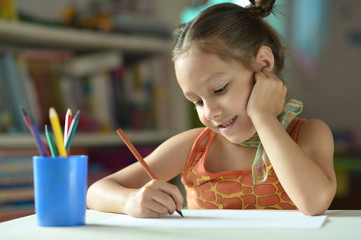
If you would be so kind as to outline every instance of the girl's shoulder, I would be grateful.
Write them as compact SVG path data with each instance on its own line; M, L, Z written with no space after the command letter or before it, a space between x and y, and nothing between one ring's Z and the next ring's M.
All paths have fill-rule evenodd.
M315 119L305 120L301 127L298 134L298 143L303 150L307 152L309 151L322 150L333 153L334 146L333 137L332 133L329 127L323 120Z
M188 130L175 135L164 142L157 148L155 152L161 154L171 154L177 156L181 158L186 158L192 147L194 142L197 138L202 132L205 128L196 128L194 129Z
M332 132L331 131L329 127L324 121L317 119L312 119L308 120L305 120L302 125L300 131L301 134L312 135L328 134Z
M204 127L200 128L196 128L185 131L178 134L174 136L167 140L168 141L173 142L177 144L189 145L191 146L197 138L205 129Z
M165 141L161 144L150 154L146 158L146 160L151 168L157 169L156 174L160 179L168 181L183 171L185 167L187 160L192 148L193 144L197 137L205 128L196 128L198 129L193 129L182 132L172 137Z

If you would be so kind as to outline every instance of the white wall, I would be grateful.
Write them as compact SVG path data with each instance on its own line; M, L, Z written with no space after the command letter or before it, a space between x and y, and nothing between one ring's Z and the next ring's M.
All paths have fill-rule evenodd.
M327 30L327 37L323 43L322 51L320 53L314 74L310 76L301 72L296 87L298 87L297 94L304 99L305 107L303 115L308 118L319 118L325 121L335 130L350 130L357 136L359 149L361 151L361 55L361 1L357 0L332 0L326 13L329 22Z

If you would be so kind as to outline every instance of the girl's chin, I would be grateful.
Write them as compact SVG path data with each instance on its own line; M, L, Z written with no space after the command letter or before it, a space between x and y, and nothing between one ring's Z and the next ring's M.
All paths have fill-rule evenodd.
M233 138L225 137L230 143L238 145L239 144L247 140L248 139L238 138Z
M230 142L234 144L239 144L253 137L256 132L255 131L253 132L252 130L252 133L242 134L243 133L235 135L222 134L222 132L219 132L219 134L223 136L225 138Z

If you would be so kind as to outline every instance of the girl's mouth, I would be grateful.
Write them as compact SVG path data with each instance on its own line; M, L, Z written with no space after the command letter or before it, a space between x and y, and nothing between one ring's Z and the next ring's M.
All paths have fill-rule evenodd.
M236 116L231 119L217 126L219 128L223 131L226 131L232 127L234 123L237 118L237 116Z

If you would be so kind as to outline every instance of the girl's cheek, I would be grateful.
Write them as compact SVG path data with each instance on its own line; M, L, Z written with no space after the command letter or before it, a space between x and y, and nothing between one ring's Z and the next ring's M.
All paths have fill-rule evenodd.
M206 120L204 116L198 113L199 118L201 123L205 125L206 124L205 120Z
M203 111L199 110L197 110L197 113L200 121L203 125L207 126L207 122L208 124L207 120L204 115Z
M237 101L239 105L238 105L241 110L246 110L248 102L252 92L252 88L248 88L250 89L245 90L238 94L238 99L234 101ZM237 96L234 97L237 98Z
M246 102L248 101L248 96L245 96L244 92L236 92L230 95L225 99L224 98L225 103L226 101L225 106L227 106L228 111L233 112L237 112L243 110L247 104Z

